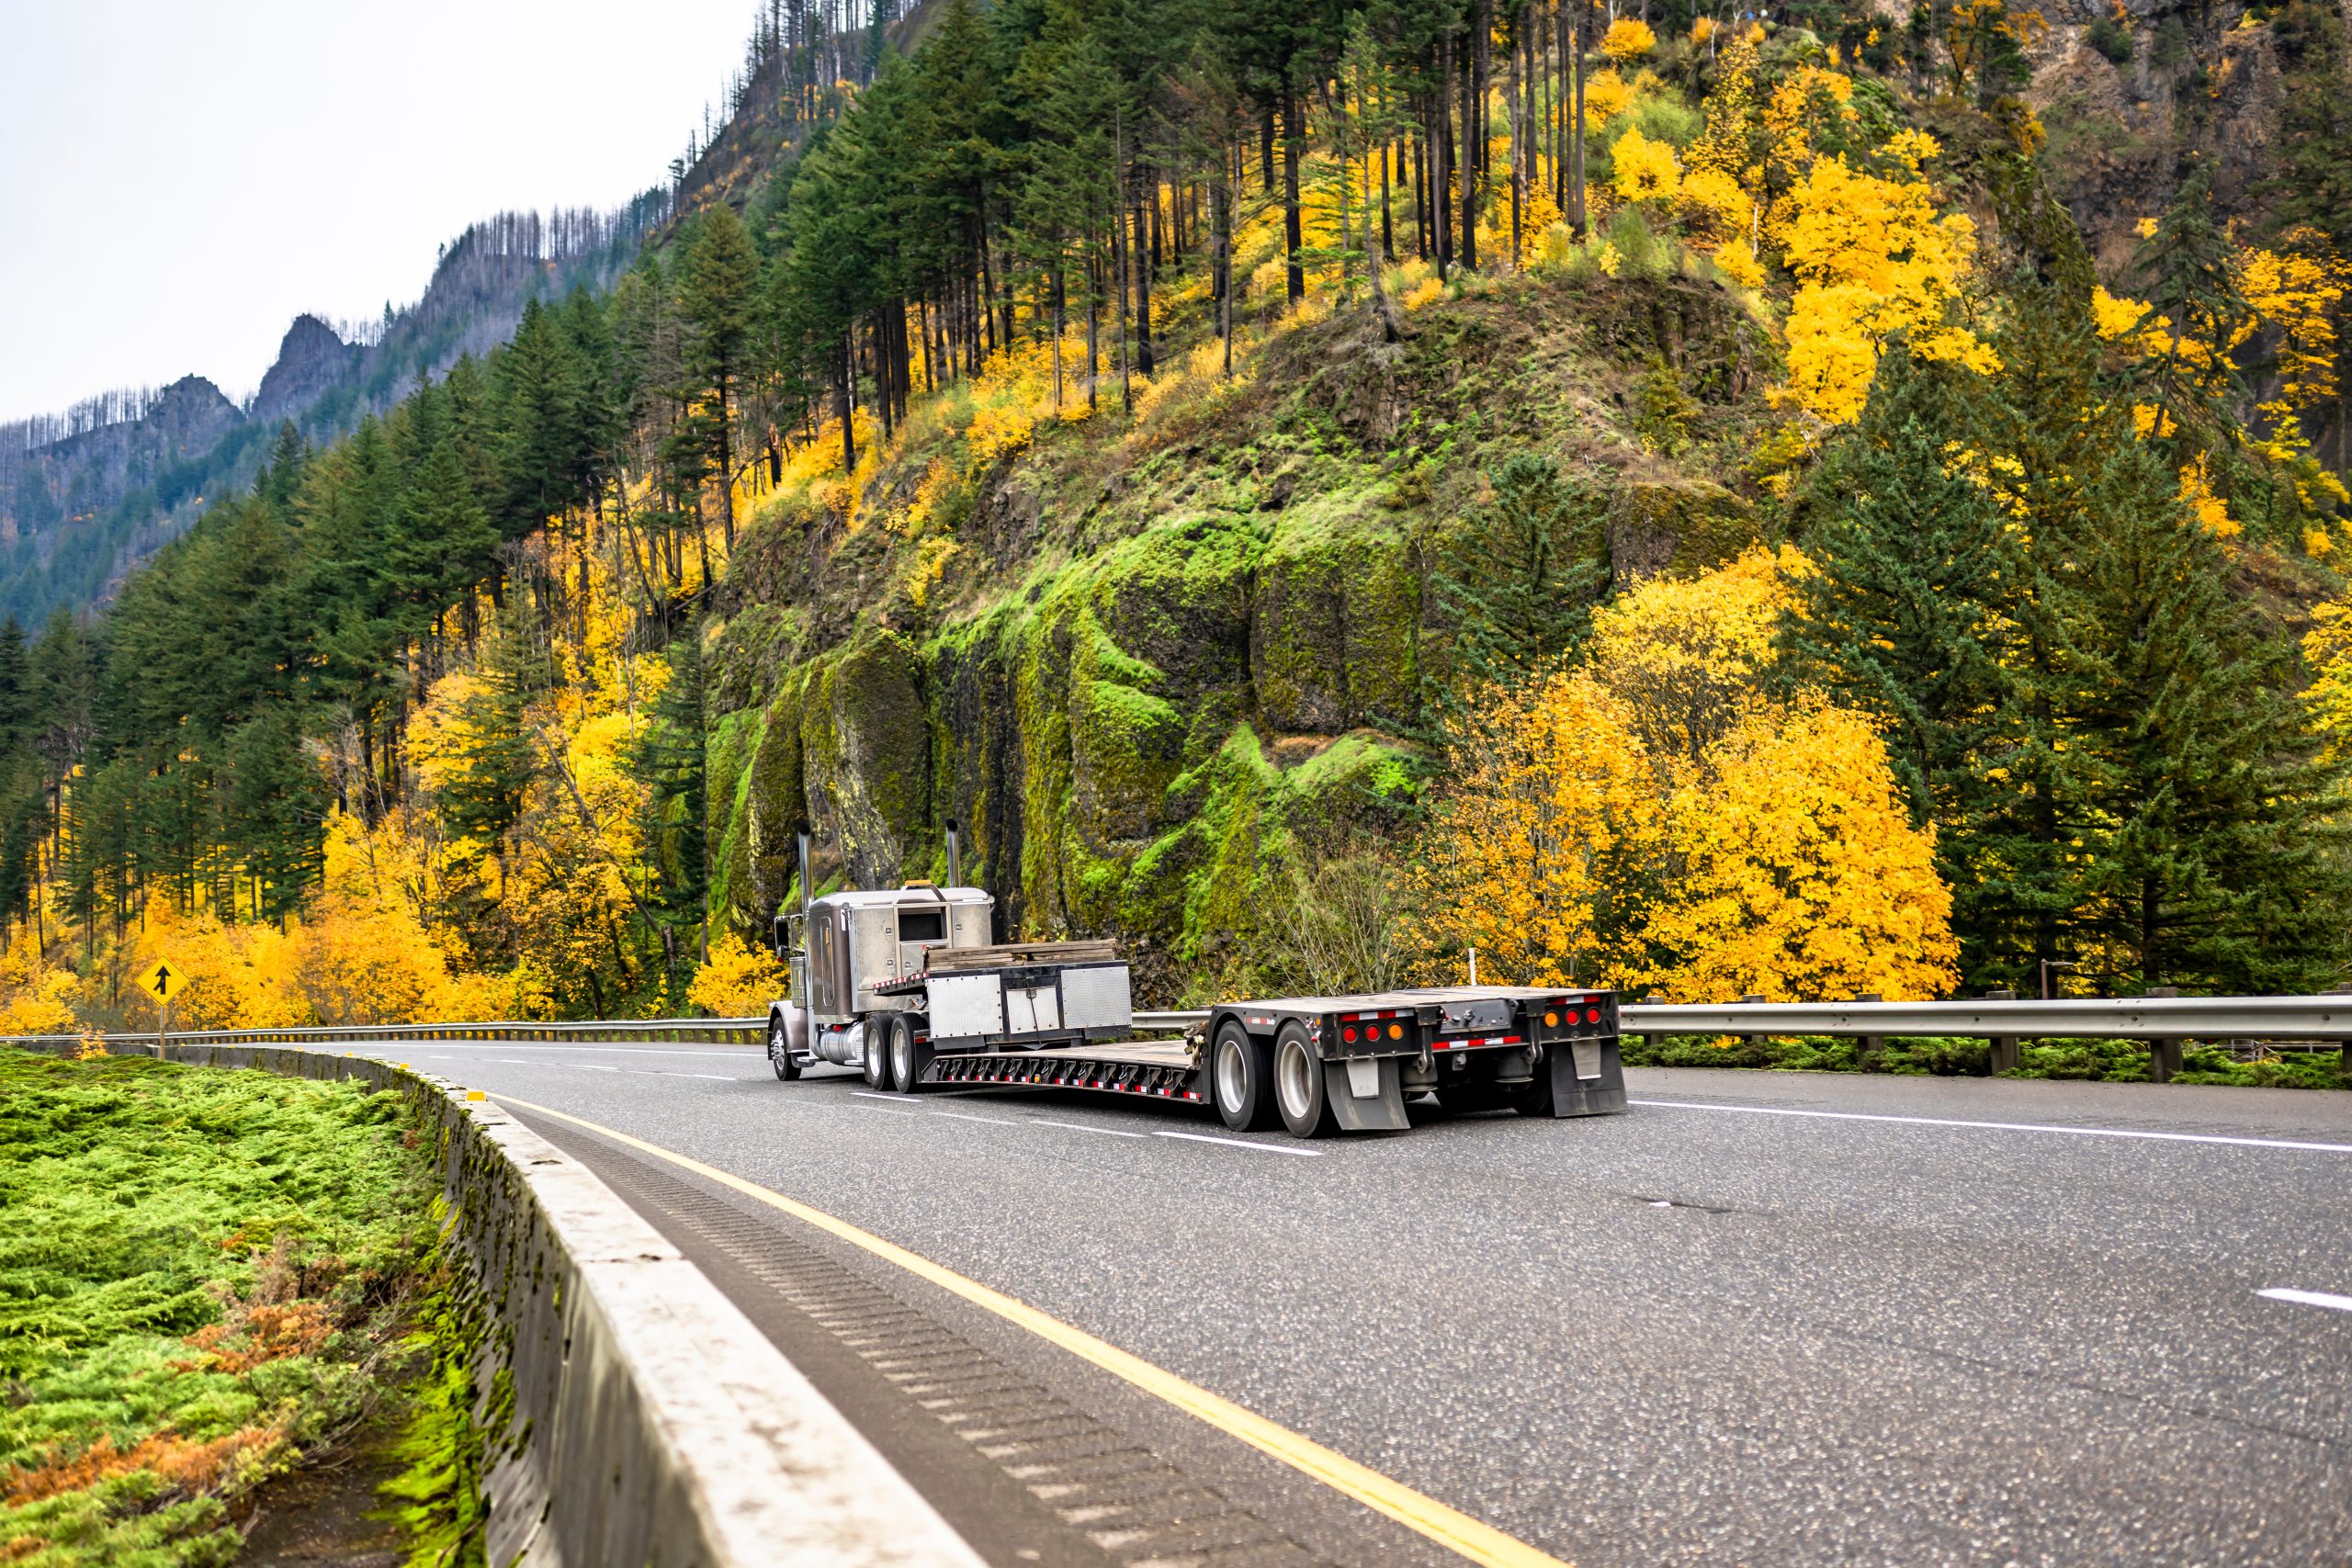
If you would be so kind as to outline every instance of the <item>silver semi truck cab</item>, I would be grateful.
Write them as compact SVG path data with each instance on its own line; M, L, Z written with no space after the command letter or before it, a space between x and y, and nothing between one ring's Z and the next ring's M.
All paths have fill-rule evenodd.
M984 949L989 942L994 901L984 890L915 883L898 889L839 892L810 900L805 909L790 911L776 919L777 953L790 965L792 994L772 1006L771 1058L776 1058L775 1024L783 1025L783 1046L793 1059L777 1061L779 1076L797 1077L797 1066L819 1060L847 1066L865 1065L868 1025L877 1015L909 1011L922 1005L920 997L885 989L924 972L933 949Z

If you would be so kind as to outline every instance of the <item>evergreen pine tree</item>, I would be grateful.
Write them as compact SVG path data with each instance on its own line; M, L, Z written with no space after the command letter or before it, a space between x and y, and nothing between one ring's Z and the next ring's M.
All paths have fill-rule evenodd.
M2088 763L2074 776L2084 795L2075 814L2094 829L2080 863L2085 893L2075 919L2077 952L2099 955L2107 982L2122 989L2165 983L2220 993L2320 988L2340 978L2352 893L2344 827L2333 818L2343 769L2312 760L2319 748L2291 692L2290 655L2275 637L2266 637L2252 606L2231 593L2222 547L2179 503L2173 474L2154 449L2112 428L2091 491L2073 652L2077 699L2066 728Z

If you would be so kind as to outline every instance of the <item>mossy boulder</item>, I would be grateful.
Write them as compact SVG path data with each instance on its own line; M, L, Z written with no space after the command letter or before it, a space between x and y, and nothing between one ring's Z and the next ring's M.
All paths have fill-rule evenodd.
M1613 581L1620 592L1648 577L1668 570L1678 575L1695 575L1725 563L1762 539L1761 521L1749 502L1719 484L1704 479L1678 477L1625 481L1613 499L1608 527L1609 553Z
M800 709L803 778L811 815L837 852L845 875L859 886L890 886L899 880L908 848L928 836L930 728L922 683L922 662L904 636L885 630L860 637L819 667Z
M1251 671L1259 713L1270 728L1282 732L1337 734L1356 725L1409 714L1416 700L1423 581L1411 545L1374 491L1357 490L1302 498L1284 509L1258 563L1250 638Z

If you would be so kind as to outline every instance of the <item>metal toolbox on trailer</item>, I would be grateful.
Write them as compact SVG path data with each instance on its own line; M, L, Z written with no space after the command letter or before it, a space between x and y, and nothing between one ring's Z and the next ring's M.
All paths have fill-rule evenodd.
M952 965L923 976L931 1041L941 1048L989 1039L1017 1046L1024 1038L1102 1038L1124 1034L1133 1026L1130 976L1125 962L1091 955L1077 961L1035 962L1044 955L1034 948L980 951L1023 960L974 968L980 953L956 953Z

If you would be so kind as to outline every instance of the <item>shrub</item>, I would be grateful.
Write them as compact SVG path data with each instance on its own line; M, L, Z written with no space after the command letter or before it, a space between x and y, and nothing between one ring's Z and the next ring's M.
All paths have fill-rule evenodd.
M2134 41L2129 28L2114 16L2102 16L2092 22L2086 36L2091 47L2118 67L2127 66L2132 61L2134 53Z

